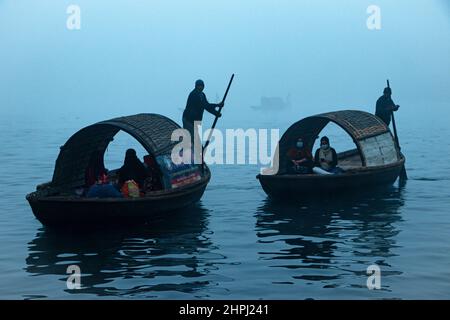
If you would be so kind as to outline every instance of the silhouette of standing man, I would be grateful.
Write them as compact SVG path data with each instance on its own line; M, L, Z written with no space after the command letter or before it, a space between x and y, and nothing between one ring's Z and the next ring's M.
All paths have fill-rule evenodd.
M197 80L195 84L194 90L190 93L188 98L186 107L184 111L182 120L184 129L188 130L191 136L191 142L193 145L196 138L199 147L200 143L199 137L195 135L195 127L202 121L203 117L204 110L218 117L221 117L221 113L215 109L223 106L223 103L215 104L209 103L203 91L205 86L203 80Z
M400 106L395 104L391 98L392 92L391 88L387 87L383 90L383 95L377 100L376 105L376 111L375 115L382 119L388 127L390 124L392 116L392 112L396 111L398 110Z

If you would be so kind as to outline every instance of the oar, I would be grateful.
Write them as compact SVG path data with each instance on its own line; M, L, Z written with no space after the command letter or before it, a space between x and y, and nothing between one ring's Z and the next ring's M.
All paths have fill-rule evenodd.
M220 117L216 116L211 128L208 138L203 147L202 152L202 158L203 160L203 155L210 142L211 137L216 125L219 118ZM222 106L220 107L219 108L218 112L220 113L222 109L230 88L233 80L234 78L234 74L232 74L232 75L222 101Z
M396 124L394 114L393 110L392 112L391 110L393 129L394 131L395 141L400 152L401 152L401 149L397 132ZM400 179L406 180L408 179L405 166L404 164L403 166L400 173ZM387 87L390 88L390 84L388 79L387 82Z

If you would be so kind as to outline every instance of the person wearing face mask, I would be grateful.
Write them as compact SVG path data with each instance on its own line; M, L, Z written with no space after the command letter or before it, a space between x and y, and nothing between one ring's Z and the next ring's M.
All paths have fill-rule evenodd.
M287 157L288 161L287 168L289 173L300 174L305 174L312 173L312 168L314 165L313 157L310 151L306 146L302 138L298 138L295 147L290 148L287 153Z
M340 172L340 169L336 167L338 162L337 158L337 154L334 148L330 147L329 137L323 136L320 141L320 148L316 149L314 160L315 166L324 170L329 173L336 173Z

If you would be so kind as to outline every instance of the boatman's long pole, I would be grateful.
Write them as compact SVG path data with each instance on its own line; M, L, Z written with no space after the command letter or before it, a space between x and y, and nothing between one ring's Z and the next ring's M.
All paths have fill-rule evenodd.
M216 116L209 133L207 141L206 140L205 144L202 149L202 163L203 165L204 153L210 142L211 137L216 125L219 118L220 117ZM224 104L230 88L233 80L234 78L234 74L232 74L232 75L225 93L218 111L220 113L222 109Z
M395 119L393 110L392 112L391 110L393 129L394 129L395 141L399 150L399 152L401 152L401 148L399 142L397 131ZM400 178L406 180L408 179L405 166L404 164L401 170L400 177ZM390 84L388 79L387 82L387 87L390 88Z

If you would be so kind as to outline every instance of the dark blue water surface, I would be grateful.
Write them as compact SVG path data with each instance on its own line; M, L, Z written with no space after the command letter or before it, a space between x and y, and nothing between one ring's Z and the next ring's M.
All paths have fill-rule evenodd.
M211 165L213 177L201 202L196 206L175 214L168 219L137 227L117 228L101 228L95 231L71 232L48 229L36 221L24 197L37 184L50 179L59 147L83 122L76 119L36 120L20 117L1 121L1 131L10 135L0 134L3 196L0 206L0 268L1 298L62 298L66 299L97 298L210 298L218 299L263 298L269 299L340 298L362 299L395 298L448 298L450 293L449 191L450 167L446 159L437 155L449 155L449 144L439 144L439 137L448 131L445 120L433 120L434 131L427 135L415 134L430 124L425 121L402 130L404 151L407 156L410 180L402 187L397 184L385 189L335 198L304 200L299 203L285 204L268 200L255 177L259 167L252 165ZM77 264L82 270L82 290L67 290L67 266ZM381 268L381 290L368 290L366 268L375 263ZM107 158L115 158L120 163L127 140L108 149ZM337 148L344 136L330 134Z

